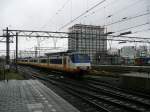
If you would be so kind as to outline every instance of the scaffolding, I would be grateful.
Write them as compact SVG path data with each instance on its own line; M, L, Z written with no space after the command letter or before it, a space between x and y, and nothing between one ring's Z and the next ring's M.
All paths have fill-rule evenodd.
M104 32L105 28L100 26L86 25L81 24L77 24L69 28L69 32L70 36L69 34L68 45L68 49L71 50L75 51L79 53L88 54L90 57L91 61L93 64L97 64L100 63L99 55L100 53L104 53L104 55L107 51L107 36L104 35Z

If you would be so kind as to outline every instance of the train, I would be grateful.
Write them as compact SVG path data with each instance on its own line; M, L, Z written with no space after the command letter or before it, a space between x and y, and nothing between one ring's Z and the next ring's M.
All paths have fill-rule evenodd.
M145 66L149 66L150 64L150 57L138 57L140 58L135 58L135 60L134 64L139 66L143 66L141 65Z
M24 58L20 58L17 63L21 65L26 65L35 67L42 68L50 70L58 71L61 72L66 73L74 77L78 77L82 76L86 73L91 69L91 65L90 58L87 54L75 53L60 52L58 53L47 53L45 57L31 58L33 57Z

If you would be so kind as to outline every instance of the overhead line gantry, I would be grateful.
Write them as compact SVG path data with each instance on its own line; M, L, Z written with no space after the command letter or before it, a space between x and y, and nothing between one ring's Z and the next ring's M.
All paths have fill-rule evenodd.
M16 63L18 59L18 37L25 37L34 38L32 37L37 38L41 38L39 37L46 38L73 38L73 37L68 36L71 34L76 34L74 33L63 32L51 31L41 31L25 30L12 30L8 29L8 27L2 31L5 33L1 36L0 37L6 37L6 62L8 65L10 61L9 50L10 52L10 47L9 45L10 41L10 37L14 38L15 36L16 38ZM119 35L115 36L117 35L107 34L108 33L104 34L98 34L98 36L107 36L107 38L105 39L101 39L104 40L116 41L121 42L119 41L124 42L135 42L146 43L150 43L150 38L135 37L131 36ZM84 33L88 35L94 35L92 34ZM91 39L86 37L85 39ZM112 37L114 38L109 38Z

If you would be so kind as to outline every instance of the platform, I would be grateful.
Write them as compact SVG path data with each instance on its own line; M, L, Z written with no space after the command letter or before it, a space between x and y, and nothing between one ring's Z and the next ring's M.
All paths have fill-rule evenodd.
M66 101L56 94L51 90L37 80L11 80L9 81L0 81L0 112L79 112L79 111Z

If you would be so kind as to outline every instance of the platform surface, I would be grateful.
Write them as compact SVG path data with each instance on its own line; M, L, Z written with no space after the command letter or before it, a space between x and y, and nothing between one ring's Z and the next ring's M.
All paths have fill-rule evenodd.
M79 112L79 111L66 101L56 94L51 90L37 80L11 80L9 81L0 81L0 112Z

